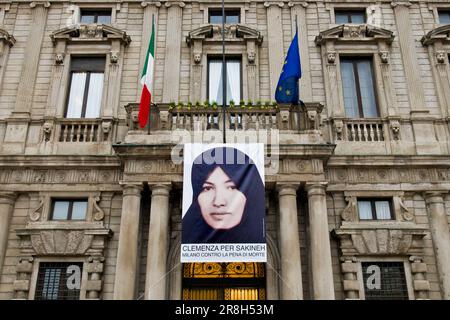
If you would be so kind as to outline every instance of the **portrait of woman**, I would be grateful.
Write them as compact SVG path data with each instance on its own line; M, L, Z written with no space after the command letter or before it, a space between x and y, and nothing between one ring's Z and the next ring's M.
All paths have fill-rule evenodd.
M207 150L194 159L191 172L192 194L192 202L182 220L182 243L265 243L265 190L263 182L256 166L249 156L236 148L220 147Z

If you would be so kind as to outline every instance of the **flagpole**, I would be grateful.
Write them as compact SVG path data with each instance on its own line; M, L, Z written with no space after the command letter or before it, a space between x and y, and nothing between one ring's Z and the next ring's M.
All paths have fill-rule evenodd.
M297 120L298 131L300 134L300 126L301 116L300 107L297 107L297 116L298 122ZM297 105L302 107L303 103L300 99L300 93L299 86L300 88L299 80L297 80L297 84L298 100ZM295 32L297 36L298 37L298 30L297 19L297 15L295 15ZM297 37L297 41L298 39Z
M224 32L225 24L225 17L224 0L222 0L222 96L223 128L223 143L226 143L226 103L227 99L226 94L226 70L225 49L225 30Z
M148 119L148 135L150 135L151 127L150 129L151 125L151 115L152 107L151 109L152 103L150 98L149 112ZM155 27L154 22L154 14L152 14L152 29ZM154 30L152 30L153 33ZM152 75L151 75L152 77L154 76ZM150 91L150 88L149 89Z

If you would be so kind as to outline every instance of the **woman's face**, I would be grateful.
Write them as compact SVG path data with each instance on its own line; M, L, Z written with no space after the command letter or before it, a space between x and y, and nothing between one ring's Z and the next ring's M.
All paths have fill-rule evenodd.
M244 194L238 190L235 184L225 172L220 167L216 167L211 173L202 186L202 190L198 197L198 201L203 218L209 226L215 229L229 229L234 227L240 223L246 203L246 198Z

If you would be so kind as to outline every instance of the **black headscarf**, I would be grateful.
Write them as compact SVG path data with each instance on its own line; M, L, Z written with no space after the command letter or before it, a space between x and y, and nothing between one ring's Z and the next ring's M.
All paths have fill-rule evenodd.
M234 148L223 147L207 150L195 159L192 168L191 178L193 193L192 203L182 220L182 243L265 243L265 188L256 166L250 158L242 152ZM241 221L238 225L230 229L215 229L210 227L203 219L198 201L198 196L202 191L204 183L210 175L218 166L226 173L236 186L246 197L246 202ZM210 161L212 158L214 162Z

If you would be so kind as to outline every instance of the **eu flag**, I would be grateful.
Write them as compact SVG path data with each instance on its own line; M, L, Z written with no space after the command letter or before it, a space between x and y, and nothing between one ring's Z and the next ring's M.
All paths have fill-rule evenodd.
M275 98L277 103L287 103L298 104L299 98L298 80L301 78L301 67L299 51L298 46L298 37L297 31L290 45L284 64L276 89Z

